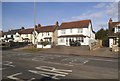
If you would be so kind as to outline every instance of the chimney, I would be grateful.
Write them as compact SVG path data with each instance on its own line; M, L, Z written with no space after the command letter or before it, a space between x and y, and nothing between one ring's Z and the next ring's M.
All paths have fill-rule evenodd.
M59 24L57 20L56 22L56 26L59 26Z
M12 29L7 30L10 32Z
M21 27L21 30L26 29L23 27Z
M36 28L39 26L35 25L35 29Z
M112 18L109 19L108 27L109 25L109 29L111 32L113 28L112 25Z
M38 24L38 27L41 27L41 24Z

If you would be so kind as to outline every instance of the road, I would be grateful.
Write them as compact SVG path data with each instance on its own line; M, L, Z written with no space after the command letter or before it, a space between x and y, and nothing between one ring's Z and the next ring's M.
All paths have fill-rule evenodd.
M71 55L49 54L33 53L17 52L19 51L6 50L8 51L3 51L2 56L2 62L2 68L0 68L0 69L2 72L2 78L5 79L11 79L19 81L31 81L37 79L41 80L45 78L56 79L118 79L118 59L109 58L91 57L77 56Z

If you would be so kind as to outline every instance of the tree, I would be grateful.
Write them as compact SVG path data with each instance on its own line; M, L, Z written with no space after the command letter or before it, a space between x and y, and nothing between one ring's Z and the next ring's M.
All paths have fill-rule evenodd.
M118 34L118 39L119 37L118 41L118 45L120 48L120 34Z
M95 35L95 38L103 41L103 46L108 46L108 29L104 30L102 27L100 30L99 29Z
M98 39L103 40L108 38L108 29L104 30L102 27L100 30L99 29L95 35L95 38Z

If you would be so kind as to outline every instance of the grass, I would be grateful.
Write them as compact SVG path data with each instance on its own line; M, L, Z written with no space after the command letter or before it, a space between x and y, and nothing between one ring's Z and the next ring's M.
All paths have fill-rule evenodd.
M46 49L40 48L36 48L32 46L30 47L29 47L22 49L23 51L32 52L37 52L45 50Z

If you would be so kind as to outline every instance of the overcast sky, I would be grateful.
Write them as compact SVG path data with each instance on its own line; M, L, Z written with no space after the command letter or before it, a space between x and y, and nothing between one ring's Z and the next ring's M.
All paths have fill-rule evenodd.
M100 29L102 27L107 28L107 24L110 17L111 19L112 17L113 21L117 21L118 19L118 6L116 1L116 3L110 2L36 2L36 24L40 23L42 25L51 25L56 23L56 21L58 21L60 25L62 22L82 20L90 19L92 20L93 28L96 31ZM2 5L2 22L3 20L2 28L5 32L6 31L9 29L15 29L19 28L23 26L26 28L33 27L34 25L34 3L32 2L3 2Z

